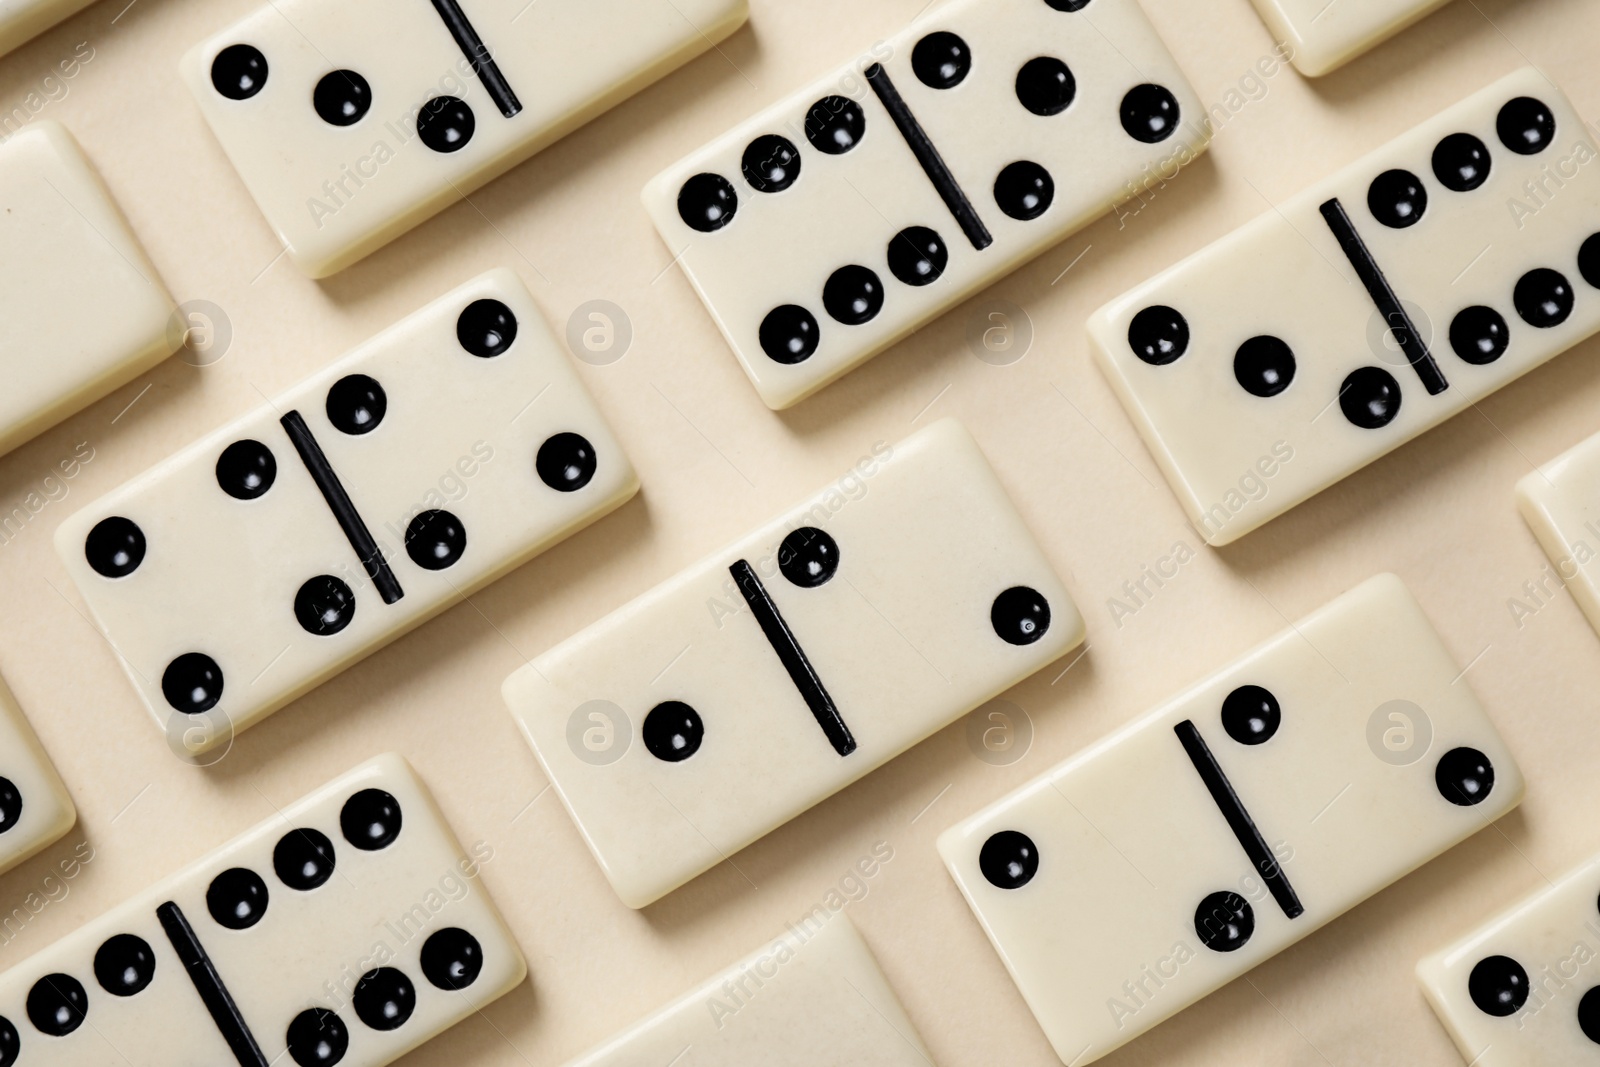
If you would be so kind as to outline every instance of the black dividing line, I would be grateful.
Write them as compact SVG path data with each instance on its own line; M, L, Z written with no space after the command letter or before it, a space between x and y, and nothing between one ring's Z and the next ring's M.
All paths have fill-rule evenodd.
M1189 719L1175 725L1175 732L1194 766L1257 873L1261 875L1286 917L1292 920L1304 913L1304 909L1278 862L1198 730Z
M1446 379L1375 259L1357 231L1340 201L1335 197L1320 206L1321 214L1382 315L1397 343L1431 396L1442 393L1449 387Z
M457 0L432 0L433 5L463 54L468 60L493 101L504 116L510 118L519 113L523 107L508 82Z
M219 1030L241 1067L271 1067L261 1050L226 986L182 911L176 903L168 901L155 909L158 919L191 980Z
M304 464L385 603L393 604L404 596L403 590L361 517L303 418L298 411L291 410L280 420Z
M993 243L992 236L980 219L974 207L935 147L901 96L881 63L875 63L865 71L866 79L886 109L905 141L975 249L983 250Z
M729 568L732 576L772 647L830 742L840 756L847 756L857 748L857 743L829 694L753 568L742 558Z

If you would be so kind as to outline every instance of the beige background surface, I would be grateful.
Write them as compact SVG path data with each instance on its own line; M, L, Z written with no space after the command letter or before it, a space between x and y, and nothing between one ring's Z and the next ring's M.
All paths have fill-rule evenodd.
M9 965L373 753L394 748L414 760L462 838L496 848L484 876L530 958L531 982L405 1062L503 1067L563 1062L742 955L818 902L881 839L896 853L850 910L942 1066L1053 1063L1050 1051L935 856L937 832L1374 572L1392 568L1416 591L1521 760L1531 784L1524 809L1104 1062L1109 1064L1453 1064L1459 1061L1410 976L1415 959L1600 848L1596 637L1565 595L1517 623L1507 603L1547 567L1510 496L1517 477L1600 428L1599 343L1585 345L1225 551L1202 547L1086 352L1082 321L1098 304L1501 74L1532 61L1567 89L1582 114L1600 117L1600 5L1591 0L1460 0L1351 66L1314 85L1283 69L1223 126L1212 152L1133 217L1100 222L788 414L764 409L649 226L636 193L657 170L759 107L906 24L924 0L755 0L752 23L722 47L338 277L314 284L291 270L179 84L175 62L188 44L244 15L254 0L107 0L0 62L0 112L22 102L84 40L95 56L39 113L65 121L99 165L177 299L213 301L231 321L231 350L204 369L178 358L0 461L0 511L24 499L82 441L95 457L0 553L0 664L79 802L82 823L63 842L0 880L0 914L44 890L52 867L86 837L96 858L0 952ZM558 329L585 300L608 299L626 308L636 336L621 361L579 369L627 445L646 487L637 501L256 727L210 771L182 766L151 727L51 550L49 535L63 516L461 281L495 264L518 269ZM981 763L954 726L641 914L617 904L498 701L500 681L523 661L812 490L870 449L946 413L971 426L1089 618L1090 652L1067 673L1048 669L1010 694L1036 727L1031 752L1008 768ZM1145 0L1204 100L1223 104L1273 44L1246 0ZM1024 307L1035 334L1027 356L1006 368L979 361L967 338L998 300ZM1180 541L1198 554L1138 613L1114 621L1106 601Z

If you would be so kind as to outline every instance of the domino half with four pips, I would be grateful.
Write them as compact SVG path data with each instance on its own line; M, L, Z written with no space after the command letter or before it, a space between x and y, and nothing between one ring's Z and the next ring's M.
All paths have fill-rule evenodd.
M182 60L181 71L205 119L296 266L314 278L341 270L722 40L747 20L747 0L325 0L276 0L195 47Z
M1449 0L1253 0L1262 18L1278 40L1288 45L1294 65L1305 75L1318 76L1329 73L1408 27L1445 4Z
M1507 77L1102 308L1090 319L1091 348L1192 521L1211 545L1227 545L1600 330L1600 169L1591 133L1559 89L1529 67Z
M932 1058L864 941L846 916L838 914L824 920L804 920L773 941L589 1053L569 1063L568 1067L801 1067L848 1064L852 1067L932 1067Z
M837 483L539 657L506 680L504 696L549 778L616 891L629 906L643 907L836 792L1077 646L1085 635L1081 615L972 438L958 422L946 419L891 447L880 444Z
M1424 992L1465 1058L1474 1067L1547 1067L1591 1063L1600 1057L1600 928L1600 860L1594 859L1536 892L1460 940L1421 961L1416 970Z
M493 853L481 843L467 856L424 786L402 758L387 754L360 766L209 855L0 975L0 1067L269 1067L381 1067L467 1017L518 985L527 973L523 957L478 879L482 862Z
M148 710L181 753L200 754L624 502L639 485L629 461L515 273L499 269L479 277L398 323L282 396L206 437L65 521L56 532L56 548Z
M896 37L786 98L656 177L644 191L645 207L767 405L789 407L1156 181L1164 180L1205 149L1210 131L1198 99L1135 0L955 0L937 7Z
M1213 676L940 836L939 852L1062 1061L1079 1066L1107 1054L1299 940L1509 811L1523 796L1521 773L1429 621L1399 579L1385 574L1363 583Z

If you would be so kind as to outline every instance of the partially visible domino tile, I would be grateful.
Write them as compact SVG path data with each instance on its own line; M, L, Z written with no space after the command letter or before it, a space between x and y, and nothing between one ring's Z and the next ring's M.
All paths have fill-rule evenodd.
M437 299L268 404L209 435L63 522L55 537L58 552L154 719L185 752L200 754L629 499L639 484L627 458L516 274L496 269Z
M0 680L0 874L15 867L62 837L76 822L76 809L60 777L3 680Z
M94 0L0 0L0 56L8 53L34 37L87 7Z
M387 1064L478 1011L522 982L527 965L478 878L486 845L464 853L424 785L401 757L387 754L367 762L0 976L0 1065L7 1067L269 1067L330 1065L373 1067Z
M568 1067L811 1067L848 1064L852 1067L930 1067L934 1063L909 1017L849 919L841 914L819 922L790 927L783 935L593 1051L571 1062Z
M1449 0L1252 0L1277 41L1286 43L1293 49L1292 62L1304 74L1314 77L1329 73L1408 27L1445 4Z
M188 51L181 72L209 125L297 268L316 279L357 261L724 39L748 19L747 0L407 0L396 4L374 0L275 0Z
M1085 634L1081 615L968 432L948 418L891 447L884 446L824 490L539 657L506 680L504 697L549 778L619 896L631 907L643 907L861 777L1080 644Z
M1557 571L1562 582L1591 623L1600 631L1600 434L1590 438L1521 479L1515 488L1520 511Z
M40 119L0 143L0 313L0 379L0 454L13 448L122 385L171 354L182 341L182 332L170 329L175 306L150 261L95 170L65 126Z
M1534 69L1525 67L1098 310L1088 324L1094 353L1192 521L1211 545L1228 544L1478 401L1600 330L1600 168L1591 134L1563 94Z
M1462 939L1420 961L1416 971L1425 994L1466 1060L1475 1067L1547 1067L1590 1063L1600 1059L1600 859L1594 858L1554 883L1546 885Z
M766 403L777 410L795 404L930 320L1196 157L1209 143L1209 125L1195 93L1135 0L955 0L936 7L905 31L762 112L656 177L644 191L644 205Z
M1063 1063L1087 1064L1126 1043L1304 937L1512 809L1524 793L1520 771L1424 613L1397 577L1382 574L1348 592L1237 661L942 835L937 844L948 867Z

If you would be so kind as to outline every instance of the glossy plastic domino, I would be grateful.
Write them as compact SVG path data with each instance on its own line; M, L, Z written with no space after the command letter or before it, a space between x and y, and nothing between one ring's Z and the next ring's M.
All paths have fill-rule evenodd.
M1198 99L1135 0L957 0L937 6L906 31L764 111L656 177L644 191L644 205L767 405L776 409L791 406L1156 181L1163 181L1205 149L1210 131Z
M822 1064L848 1064L863 1067L931 1067L933 1060L868 948L846 916L840 914L790 927L785 934L591 1052L571 1062L567 1067L640 1067L644 1065L683 1067L815 1067Z
M1292 50L1292 61L1302 73L1314 77L1329 73L1408 27L1442 6L1448 0L1253 0L1261 16L1278 41L1286 43Z
M1521 512L1557 572L1561 582L1596 629L1600 631L1600 434L1583 442L1519 480L1515 492Z
M411 767L390 754L362 765L202 859L0 975L0 1060L10 1067L168 1067L190 1065L381 1067L471 1015L520 983L527 974L523 957L478 879L484 845L469 859Z
M747 0L408 0L394 4L375 0L276 0L189 51L181 71L206 120L296 266L311 277L325 277L360 259L724 39L747 20Z
M29 40L87 7L94 0L9 0L0 6L0 55L6 54Z
M503 695L543 767L612 885L627 905L641 908L868 773L1082 642L1084 620L969 434L955 420L944 420L892 447L880 445L839 481L728 548L704 560L536 659L507 679Z
M60 777L3 680L0 680L0 874L11 869L63 837L76 821L76 809Z
M173 328L174 303L106 187L69 132L55 121L39 120L0 143L0 313L0 370L6 385L0 392L0 453L6 452L141 374L172 353L182 342L183 330Z
M1212 545L1228 544L1469 406L1600 330L1600 169L1590 131L1560 91L1530 67L1512 74L1097 311L1088 325L1095 355L1192 521Z
M939 852L1063 1063L1081 1065L1102 1057L1316 930L1515 807L1524 792L1521 773L1422 610L1397 577L1385 575L1369 580L1214 675L940 836Z
M516 274L500 269L479 277L398 323L269 404L208 436L66 520L57 531L56 548L155 721L184 752L200 754L624 502L638 489L633 468Z
M1591 860L1553 884L1549 883L1465 937L1419 962L1417 973L1425 994L1466 1060L1475 1067L1543 1067L1584 1064L1600 1057L1600 859Z

